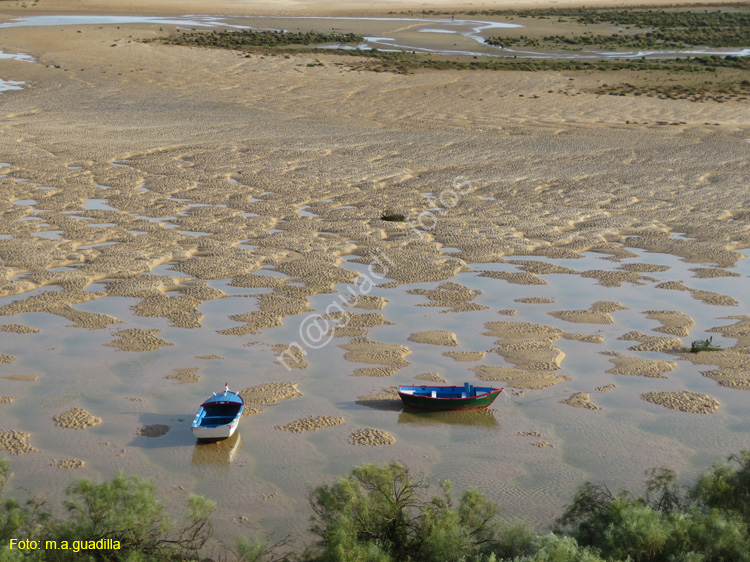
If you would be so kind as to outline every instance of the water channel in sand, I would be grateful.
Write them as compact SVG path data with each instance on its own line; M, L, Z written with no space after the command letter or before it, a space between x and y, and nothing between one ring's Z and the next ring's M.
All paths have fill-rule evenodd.
M750 56L750 47L722 49L702 48L671 50L608 51L589 49L576 52L522 50L488 45L484 40L503 29L524 27L518 24L499 21L455 18L376 17L291 16L207 16L187 15L179 17L82 15L46 15L23 17L0 23L0 28L31 26L64 26L150 24L175 26L181 30L215 28L234 30L239 29L338 32L352 32L364 36L364 42L356 46L329 45L321 48L338 48L368 50L373 49L396 52L403 51L419 53L459 56L482 56L532 58L589 59L609 59L683 57L717 55ZM457 48L446 48L447 36L451 36L452 46ZM29 55L5 55L17 57ZM620 29L612 25L612 30Z
M370 295L388 299L381 315L393 324L373 327L367 337L377 342L409 344L409 364L390 377L351 377L355 368L367 366L344 360L343 337L307 354L308 369L288 371L276 363L273 346L299 340L299 326L307 313L285 318L284 324L247 339L217 335L232 322L226 315L257 310L253 296L269 290L231 288L226 298L201 303L202 329L188 330L172 327L166 319L135 316L130 308L140 299L110 296L75 305L76 310L113 315L123 321L121 327L161 330L157 336L175 345L144 353L123 352L103 345L112 341L112 330L82 331L66 327L68 320L45 313L20 313L5 320L41 330L33 336L38 353L27 354L27 334L3 333L3 352L20 357L12 365L0 365L0 374L39 375L41 384L5 380L2 393L22 397L14 403L2 405L6 422L31 434L30 443L41 452L13 457L16 487L38 488L42 480L48 493L59 492L69 480L68 471L50 468L50 460L74 457L86 463L81 475L111 474L118 469L152 478L169 492L181 487L211 496L222 506L220 517L229 521L251 514L252 528L303 531L308 519L304 498L308 487L349 472L352 466L393 457L434 480L449 479L461 486L474 485L501 505L506 516L525 518L533 524L548 525L584 479L638 490L647 467L670 466L689 479L716 458L747 446L750 412L744 392L720 386L698 372L706 368L681 360L665 379L604 374L612 365L604 351L651 359L676 360L666 353L627 351L636 342L617 339L633 329L649 334L660 323L647 319L643 312L668 308L690 315L696 324L684 342L705 337L708 328L733 322L719 319L748 309L750 301L745 288L750 271L750 260L740 260L732 271L740 277L693 279L692 266L673 256L639 251L639 256L612 262L601 254L587 253L580 259L542 259L547 263L579 271L612 270L633 262L669 266L669 270L649 273L644 285L601 286L596 279L570 274L540 275L548 285L520 285L480 275L482 271L518 272L528 257L517 257L519 263L477 264L449 281L483 292L473 300L487 310L442 314L442 307L424 307L425 297L407 291L438 288L440 281L373 289ZM471 368L478 365L511 366L500 356L489 351L482 360L459 363L443 352L492 350L496 337L487 334L486 323L500 321L540 323L570 332L602 336L603 343L561 340L554 342L566 355L559 372L572 380L516 396L510 389L496 401L489 415L427 414L402 411L398 404L374 407L357 403L357 396L413 381L419 373L436 372L453 384L476 380ZM235 389L271 382L297 382L304 396L263 406L263 412L243 419L237 441L213 448L196 445L188 427L197 403L226 381ZM705 415L677 412L640 400L641 392L686 390L713 396L722 404L717 413ZM626 308L612 313L613 324L570 323L550 315L552 311L588 309L596 301L617 301ZM103 418L102 424L79 431L53 428L49 418L76 405ZM654 288L662 282L684 280L691 288L715 291L738 299L740 306L714 306L694 299L689 292ZM273 429L309 415L343 416L344 425L298 434ZM371 447L350 445L348 435L362 427L379 428L397 437L394 445ZM406 341L412 332L440 329L458 334L458 347L445 347ZM574 408L559 402L575 392L589 392L597 411ZM183 385L165 378L178 369L195 369L201 380ZM322 312L339 297L335 293L310 296L311 309ZM169 432L158 437L137 436L138 426L169 425ZM367 274L365 265L348 261L340 266ZM714 341L728 348L734 342L713 333ZM538 297L555 301L541 304L515 301ZM228 280L210 281L212 288L226 290ZM616 389L598 393L594 388L615 383ZM173 274L166 263L152 274ZM2 306L21 297L0 298ZM55 290L44 286L31 294ZM513 317L497 313L515 309ZM349 286L338 285L340 295Z

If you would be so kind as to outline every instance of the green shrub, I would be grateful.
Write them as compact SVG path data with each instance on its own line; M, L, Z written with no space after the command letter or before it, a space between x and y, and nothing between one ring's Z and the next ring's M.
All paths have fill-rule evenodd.
M703 340L696 340L692 342L690 351L693 353L697 353L703 351L717 351L722 348L718 345L714 345L712 341L712 336L707 339Z
M331 486L324 485L316 488L310 493L310 501L315 517L312 531L320 537L319 554L309 559L324 562L351 562L358 561L379 562L396 561L445 562L465 560L490 553L498 535L497 507L475 490L468 490L454 508L450 483L442 482L440 495L427 499L425 493L429 486L421 479L413 479L406 467L399 463L392 463L382 468L372 464L355 468L350 476L339 480Z

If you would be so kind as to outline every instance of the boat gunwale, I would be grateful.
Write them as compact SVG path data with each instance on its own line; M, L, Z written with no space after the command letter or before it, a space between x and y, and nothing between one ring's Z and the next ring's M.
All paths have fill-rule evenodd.
M431 400L452 401L461 401L474 400L478 398L483 398L488 397L494 393L498 394L504 390L503 388L493 388L488 392L468 397L459 397L451 398L435 396L435 397L430 396L418 395L411 393L401 391L401 387L425 388L424 389L430 388L451 389L463 389L463 386L444 386L446 387L431 386L399 385L397 392L398 392L399 396L406 396L419 398L423 398ZM491 388L489 387L479 387L482 388Z

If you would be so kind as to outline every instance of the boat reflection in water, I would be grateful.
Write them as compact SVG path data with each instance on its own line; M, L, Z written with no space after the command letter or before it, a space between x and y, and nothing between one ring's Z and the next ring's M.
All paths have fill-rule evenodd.
M236 457L242 445L242 439L239 431L237 431L230 437L221 441L211 442L197 442L195 446L192 458L192 464L195 466L229 466Z
M433 424L437 423L470 426L490 427L499 425L492 409L483 409L459 411L421 411L408 409L401 412L398 417L398 423Z

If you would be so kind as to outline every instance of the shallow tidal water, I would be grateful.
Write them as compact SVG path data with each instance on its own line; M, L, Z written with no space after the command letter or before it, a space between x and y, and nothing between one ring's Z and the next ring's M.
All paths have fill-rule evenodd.
M473 302L490 307L486 310L456 313L425 306L426 297L406 293L413 288L433 289L441 283L423 283L373 289L370 294L390 301L380 312L391 324L370 329L370 340L409 345L408 365L389 377L351 377L355 368L370 366L346 361L338 337L319 349L308 349L308 369L288 371L276 362L272 346L299 340L299 327L307 313L285 318L283 326L267 329L254 336L223 336L215 333L234 324L227 315L258 310L253 297L269 290L228 287L226 279L209 282L230 296L201 304L202 329L172 328L166 319L135 316L130 309L140 299L110 296L75 305L78 310L111 314L123 322L103 331L67 327L69 320L45 313L21 313L2 320L40 329L37 335L2 333L2 352L19 357L14 363L0 365L0 375L39 375L38 382L3 380L1 394L19 397L2 407L4 426L31 433L30 443L40 452L11 457L14 473L13 490L42 488L49 497L57 496L74 477L109 478L119 470L154 478L174 506L181 505L190 490L209 496L222 506L218 518L228 536L257 532L301 533L308 526L307 489L343 475L362 463L399 460L434 483L449 479L459 491L472 485L500 504L504 517L524 519L541 529L551 524L583 481L606 482L611 489L641 490L645 469L667 465L688 481L714 461L748 446L750 412L745 391L722 387L699 373L711 367L697 366L664 353L626 351L635 342L616 339L633 329L656 336L659 323L645 318L644 310L678 310L694 318L696 325L683 343L707 337L706 329L735 322L721 318L748 310L750 298L744 289L750 272L750 260L740 260L732 270L742 277L695 279L688 268L700 266L672 256L638 251L639 257L613 261L589 252L581 259L516 258L542 260L577 270L612 269L633 261L670 266L668 271L645 274L661 281L682 280L691 288L712 290L736 298L739 306L715 306L693 299L688 292L656 289L657 281L609 288L577 275L540 275L548 285L518 285L478 275L482 270L520 271L518 264L477 264L449 281L483 291ZM479 365L509 365L494 352L475 362L459 362L441 354L446 351L485 351L494 347L495 336L486 335L485 322L531 322L555 326L568 332L602 335L604 344L560 340L554 343L566 354L559 372L572 380L516 396L508 389L495 401L489 414L404 412L399 406L375 408L357 404L356 397L396 385L412 383L418 373L437 372L452 384L477 380L470 368ZM263 413L242 419L237 440L216 446L196 445L189 428L198 403L226 382L235 390L268 382L297 382L304 396L263 406ZM675 411L640 400L640 392L684 390L711 395L722 404L716 413L704 415ZM677 367L662 379L605 374L612 365L602 351L677 361ZM175 345L148 352L129 352L106 346L115 330L134 327L161 330L158 336ZM598 300L620 301L627 309L612 313L614 324L571 324L547 314L555 310L585 309ZM104 420L99 425L79 431L54 427L50 417L77 405ZM296 434L274 428L311 415L343 416L345 425ZM372 447L349 444L348 435L365 426L388 431L397 438L394 445ZM445 329L458 334L457 348L406 341L412 332ZM558 402L576 392L589 392L599 411L576 408ZM351 286L338 285L339 294L319 294L310 298L312 309L322 312ZM185 385L165 378L177 369L196 369L201 381ZM170 431L157 439L136 435L138 426L168 424ZM50 467L50 461L68 458L85 460L85 467L74 472ZM550 304L515 303L520 297L543 297L555 300ZM340 266L367 274L366 266L348 261ZM594 387L615 383L614 391L596 392ZM735 342L710 333L725 348ZM503 309L516 309L514 317L497 314ZM174 274L166 264L153 273ZM218 355L222 359L197 359L206 355ZM544 437L518 436L533 431ZM32 337L36 353L27 352ZM1 305L21 297L4 297Z

